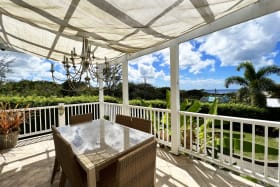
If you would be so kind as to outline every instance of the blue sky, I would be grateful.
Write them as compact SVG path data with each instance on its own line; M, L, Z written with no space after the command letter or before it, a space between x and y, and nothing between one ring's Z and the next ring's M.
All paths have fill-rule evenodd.
M180 88L188 90L193 89L224 89L224 81L228 76L242 75L243 72L237 72L236 67L240 62L248 60L252 61L255 67L259 68L266 65L280 65L280 11L272 14L253 20L201 37L192 40L184 43L180 44L180 65ZM163 49L163 50L129 61L129 82L143 83L145 78L146 82L158 87L166 86L170 86L170 80L169 49ZM50 80L51 78L49 70L51 61L28 55L17 54L4 52L0 52L0 58L4 55L9 55L9 58L15 58L16 60L12 67L12 72L7 75L9 80L17 81L22 79L37 80ZM280 76L271 76L279 85L280 83ZM61 63L56 63L56 68L61 70ZM238 85L231 85L232 89L238 88ZM59 76L63 76L61 72Z

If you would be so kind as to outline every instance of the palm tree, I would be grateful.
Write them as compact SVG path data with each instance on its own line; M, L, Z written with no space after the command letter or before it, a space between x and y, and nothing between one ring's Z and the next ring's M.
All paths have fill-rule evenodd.
M266 100L265 96L263 92L266 91L271 91L276 86L275 82L271 79L266 77L269 75L277 73L279 76L280 74L280 67L273 65L263 67L256 72L256 71L252 63L248 61L247 61L240 63L237 68L238 71L242 69L243 68L245 69L244 73L244 77L237 76L233 76L226 79L225 82L225 87L227 88L232 84L237 84L241 85L241 87L239 91L244 94L248 93L250 98L251 105L255 106L264 107L266 106Z

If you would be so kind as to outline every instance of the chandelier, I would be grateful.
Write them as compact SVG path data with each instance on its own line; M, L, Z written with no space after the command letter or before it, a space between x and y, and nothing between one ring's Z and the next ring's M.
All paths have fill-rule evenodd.
M72 90L77 90L82 88L83 86L90 87L90 81L97 81L101 80L105 82L105 86L110 87L115 86L121 79L121 69L120 64L114 65L110 65L105 56L104 59L104 63L98 64L93 52L91 50L91 46L89 43L87 38L83 37L82 48L81 55L77 55L74 47L72 51L71 49L70 57L66 57L65 54L62 62L65 74L64 79L58 78L55 74L54 64L51 64L51 68L50 73L51 71L53 81L67 82Z

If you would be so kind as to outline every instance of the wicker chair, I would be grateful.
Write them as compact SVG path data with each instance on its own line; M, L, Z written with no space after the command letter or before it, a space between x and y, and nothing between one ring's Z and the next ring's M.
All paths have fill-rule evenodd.
M54 165L52 174L51 179L51 184L53 184L54 178L56 173L59 171L60 167L60 166L56 158L55 156L55 158ZM52 130L53 134L60 134L54 126L52 126Z
M152 131L150 131L151 127L151 121L149 120L138 118L133 117L132 120L132 127L139 130L149 133Z
M89 122L93 120L92 113L86 113L88 114L76 115L70 116L69 123L71 125L75 125L80 123Z
M148 143L127 154L122 157L118 159L117 163L115 163L108 167L107 171L101 172L100 175L100 179L98 182L98 186L103 187L108 187L112 186L117 187L152 187L155 185L155 181L156 147L156 140Z
M59 133L55 133L55 127L53 127L54 132L53 135L54 142L55 146L56 158L62 169L62 173L59 186L65 186L66 177L69 181L72 187L78 187L87 186L87 182L86 173L82 168L77 161L73 152L71 146Z
M92 113L88 113L86 114L70 116L69 124L71 125L75 125L82 124L82 123L92 121L93 117L92 119ZM53 184L54 178L56 174L59 170L60 169L60 165L57 159L55 158L53 170L51 180L51 184ZM53 128L52 126L53 133L59 133L54 126Z
M92 119L92 113L88 113L86 114L70 116L69 124L71 125L75 125L82 124L82 123L92 121L93 117ZM58 158L55 158L53 170L51 180L51 184L53 184L54 178L56 174L59 170L60 169L60 165L57 159ZM54 126L53 128L52 126L53 133L59 133Z
M122 115L118 115L120 114L116 115L116 123L118 123L122 125L129 126L127 127L132 127L132 121L130 116Z
M155 140L151 142L122 157L118 160L116 172L116 186L121 187L128 187L132 186L137 187L151 187L155 185L155 181L156 153L156 142Z

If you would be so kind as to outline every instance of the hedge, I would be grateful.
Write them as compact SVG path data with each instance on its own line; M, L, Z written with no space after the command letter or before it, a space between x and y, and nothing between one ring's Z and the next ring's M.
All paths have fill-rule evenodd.
M31 107L42 106L47 106L56 105L59 103L63 103L68 104L77 103L98 102L98 96L87 96L83 96L63 97L59 97L29 96L25 97L17 96L0 96L0 102L8 102L12 105L19 104L19 107L24 107L28 105ZM280 109L276 108L260 108L242 104L226 103L228 104L218 104L218 115L241 117L268 120L276 121L280 121ZM157 108L166 108L166 101L157 99L158 100L149 100L135 99L128 102L132 105ZM104 96L105 102L116 103L123 103L120 99L114 97L108 96ZM201 108L200 113L208 113L210 104L208 103L201 103Z
M166 108L166 104L167 105L165 101L161 100L147 100L133 99L135 100L130 100L129 103L131 105L142 106L146 107L161 108Z
M229 103L225 103L227 104L219 104L218 107L218 114L220 115L229 116L240 117L256 119L268 120L275 121L280 121L280 117L279 112L280 114L280 109L278 108L264 108L254 107L249 105L239 104ZM210 104L206 103L203 103L201 107L201 113L208 113L209 108L208 110Z
M19 96L0 96L0 102L9 103L11 104L11 106L19 105L18 108L27 106L32 107L47 106L51 106L59 104L57 103L74 104L83 103L94 102L98 102L98 96L77 96L69 97L71 96L63 97L57 97L51 96L53 97L35 96L29 96L25 97ZM107 102L115 103L119 103L119 99L109 96L105 96L104 99Z

